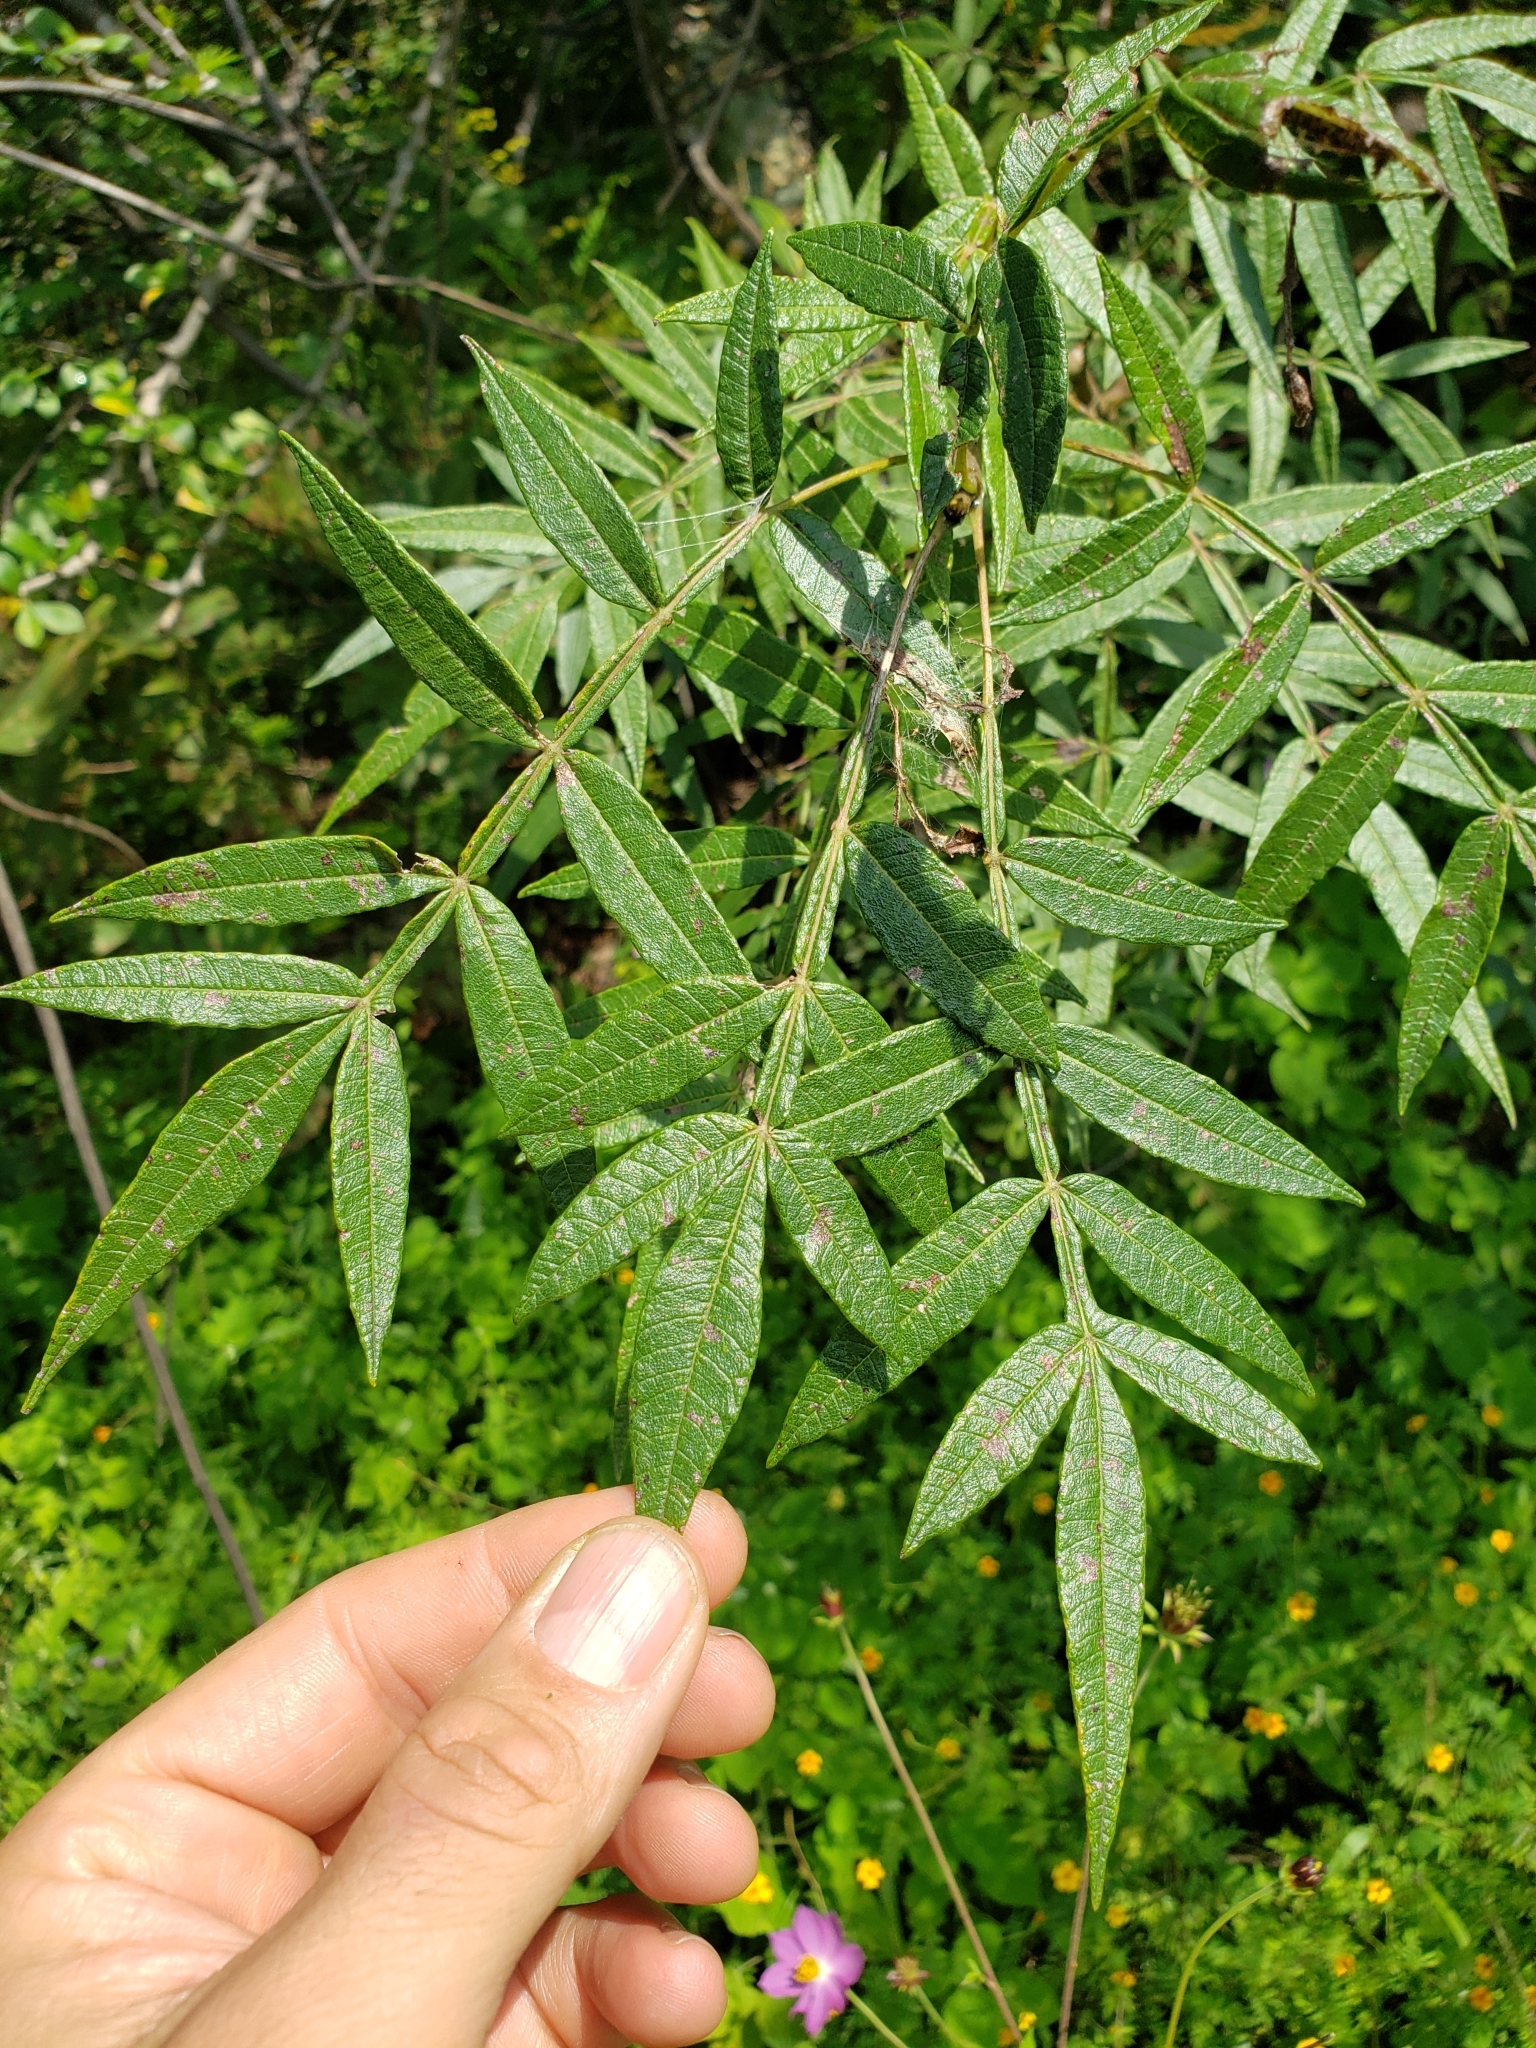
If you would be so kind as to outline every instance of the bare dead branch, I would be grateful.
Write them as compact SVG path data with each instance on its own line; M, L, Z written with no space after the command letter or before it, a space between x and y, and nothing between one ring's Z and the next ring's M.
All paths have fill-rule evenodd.
M286 142L276 142L190 107L148 99L133 93L74 81L0 77L0 95L31 94L59 95L85 101L99 102L170 120L194 132L212 135L264 155L279 156L289 154Z
M143 869L147 864L131 845L109 830L89 820L32 806L0 786L0 805L17 814L33 820L52 824L93 836L114 848L135 870Z

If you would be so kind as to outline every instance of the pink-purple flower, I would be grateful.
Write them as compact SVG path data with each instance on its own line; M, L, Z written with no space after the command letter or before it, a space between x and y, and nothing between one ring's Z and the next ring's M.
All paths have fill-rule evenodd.
M848 1991L857 1983L866 1963L863 1949L844 1938L841 1921L835 1913L819 1913L804 1904L796 1909L790 1926L769 1936L775 1959L761 1974L758 1987L769 1996L793 1999L791 2010L801 2018L810 2037L817 2037L829 2018L846 2009Z

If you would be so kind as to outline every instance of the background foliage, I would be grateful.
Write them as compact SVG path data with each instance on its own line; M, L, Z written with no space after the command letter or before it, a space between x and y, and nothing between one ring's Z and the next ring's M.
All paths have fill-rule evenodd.
M1276 1851L1316 1850L1332 1873L1319 1898L1257 1906L1207 1953L1189 2017L1195 2041L1516 2039L1536 1948L1529 1723L1536 1598L1527 1603L1536 1391L1529 1367L1534 1155L1454 1052L1401 1122L1384 1020L1404 964L1356 877L1331 875L1272 959L1303 1024L1224 982L1206 999L1166 956L1149 955L1120 992L1137 1027L1283 1119L1368 1192L1366 1212L1226 1191L1147 1161L1124 1170L1143 1198L1193 1227L1279 1312L1319 1391L1301 1419L1324 1467L1282 1476L1137 1408L1153 1529L1148 1583L1210 1586L1212 1646L1160 1661L1144 1692L1108 1912L1088 1920L1078 2039L1152 2040L1188 1942ZM324 356L334 303L239 269L151 433L118 430L187 305L186 252L146 231L141 262L113 208L8 164L4 474L39 456L7 505L14 585L76 565L12 609L0 722L10 794L105 826L148 856L303 829L410 687L393 655L309 693L299 686L360 615L281 463L249 479ZM734 1619L768 1651L783 1688L775 1733L721 1772L758 1810L773 1901L700 1919L742 1964L730 2029L785 2040L785 2019L746 1988L797 1881L782 1841L787 1800L830 1897L876 1960L915 1948L954 2027L984 2045L996 2030L906 1810L815 1608L820 1584L838 1581L894 1722L984 1913L1016 2008L1052 2019L1072 1899L1050 1873L1081 1854L1080 1794L1052 1582L1050 1461L955 1538L899 1563L914 1486L944 1420L982 1374L1060 1311L1056 1276L1031 1258L971 1332L857 1430L765 1476L762 1459L831 1319L796 1260L771 1248L762 1370L717 1477L748 1514L755 1559ZM274 1182L195 1252L163 1305L174 1361L270 1606L345 1563L538 1495L608 1477L608 1371L624 1289L606 1281L517 1333L520 1275L547 1219L478 1076L456 984L430 965L404 1003L417 1187L398 1320L372 1393L347 1318L319 1147L303 1130ZM703 287L687 208L745 253L732 213L692 182L658 215L674 169L641 93L627 11L599 6L549 23L515 8L449 22L396 9L340 16L314 137L336 189L371 219L438 51L443 77L388 260L559 329L628 333L593 263L620 263L672 298ZM9 1816L93 1741L240 1630L244 1614L124 1329L0 1439L7 1699L0 1746ZM328 459L369 502L458 503L493 491L473 441L485 429L459 324L629 418L597 355L398 292L358 306L316 416ZM814 145L832 134L856 174L883 148L902 169L904 110L889 31L875 11L777 8L759 21L711 153L750 196L792 209ZM3 1368L19 1397L92 1222L31 1018L8 1011ZM906 26L993 140L1085 50L1132 26L1113 11L1053 20L1019 7ZM114 1186L225 1047L72 1018L68 1028ZM207 220L233 196L175 129L58 100L8 103L4 141L118 177L131 141L135 187ZM1449 227L1438 286L1445 331L1523 335L1530 323L1521 205L1536 153L1489 121L1482 137L1506 193L1513 271ZM392 844L447 855L496 787L504 748L451 729L421 767L373 799L367 825ZM1400 578L1396 619L1474 658L1521 653L1531 557L1510 547L1506 619L1442 556ZM47 959L78 952L80 926L43 931L42 915L121 870L99 842L8 813L0 842ZM700 7L642 16L675 146L715 105L741 21ZM1529 887L1516 869L1483 988L1522 1109L1532 1028ZM1536 415L1519 355L1426 393L1477 444L1528 436ZM568 997L612 970L613 943L590 905L544 902L533 928ZM99 20L34 13L9 23L12 71L88 77ZM1092 227L1156 220L1163 172L1138 146L1085 189ZM961 1132L989 1172L1025 1152L1011 1100L972 1099ZM723 735L694 756L714 809L736 808L756 781L753 759ZM174 31L199 64L248 94L222 16L190 10ZM326 228L295 184L271 241L308 272L326 260ZM1341 393L1345 474L1376 475L1395 459L1368 413ZM1203 276L1187 238L1146 236L1147 260L1176 288ZM928 203L915 168L893 186L888 217L915 220ZM359 965L382 936L351 924L319 946ZM1423 338L1407 297L1384 321L1378 346ZM179 590L213 524L240 501L198 582ZM875 2002L912 2039L917 2014L876 1981ZM1438 861L1451 841L1429 806L1410 812ZM128 936L101 920L86 943L105 953ZM888 1875L867 1893L853 1870L873 1855ZM1182 870L1199 877L1211 833L1202 827Z

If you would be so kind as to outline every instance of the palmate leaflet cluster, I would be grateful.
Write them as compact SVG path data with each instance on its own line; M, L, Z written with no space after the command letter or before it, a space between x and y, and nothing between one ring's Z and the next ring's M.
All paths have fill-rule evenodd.
M371 1376L377 1372L401 1261L409 1168L408 1094L390 1007L403 980L451 921L482 1064L558 1215L527 1276L524 1315L631 1258L636 1268L617 1363L617 1444L644 1510L681 1523L739 1410L759 1349L763 1242L770 1207L845 1319L786 1416L776 1458L853 1419L967 1325L1049 1219L1066 1308L980 1386L950 1428L919 1490L909 1542L949 1529L1016 1478L1065 1416L1057 1558L1098 1889L1126 1768L1142 1613L1145 1522L1136 1448L1114 1376L1261 1458L1317 1462L1282 1412L1212 1354L1098 1304L1087 1256L1192 1336L1304 1390L1302 1365L1266 1310L1204 1246L1107 1177L1062 1171L1051 1098L1145 1150L1232 1186L1357 1201L1327 1165L1207 1078L1110 1025L1119 948L1169 948L1287 1008L1266 954L1289 913L1336 863L1361 873L1409 960L1398 1053L1404 1105L1450 1034L1514 1115L1477 979L1497 923L1510 847L1536 874L1536 808L1493 773L1465 726L1536 727L1536 662L1470 662L1371 625L1349 588L1452 537L1497 562L1492 512L1536 474L1536 447L1471 455L1399 382L1488 359L1507 345L1450 338L1374 356L1370 329L1409 286L1433 320L1435 219L1447 203L1499 261L1509 247L1461 102L1536 138L1536 85L1484 53L1536 34L1536 17L1464 16L1383 35L1348 72L1326 64L1342 0L1306 0L1265 48L1175 61L1213 2L1201 0L1085 61L1055 115L1017 125L996 170L922 58L900 50L917 153L937 206L912 234L881 223L879 165L856 195L829 146L776 276L770 243L745 272L697 230L704 293L666 308L632 277L604 273L647 353L588 344L642 407L674 424L666 451L540 378L479 356L507 504L370 514L304 448L292 451L324 534L373 615L313 679L322 683L393 642L419 675L402 720L361 759L311 839L221 848L129 876L64 915L271 927L425 899L366 977L303 956L203 951L88 960L49 971L7 993L107 1017L282 1031L218 1072L165 1130L95 1244L49 1343L37 1387L269 1170L334 1064L333 1171L341 1256ZM1196 325L1137 262L1107 262L1061 209L1107 139L1151 122L1176 172L1218 305ZM526 754L526 764L451 869L330 828L457 719ZM562 1015L515 914L485 884L501 855L555 810L574 858L531 892L599 900L649 971ZM805 769L714 826L688 746L748 726L806 732ZM1036 1169L952 1203L947 1167L979 1179L945 1112L998 1070L1010 1070ZM1248 842L1232 894L1197 887L1133 850L1136 835L1169 802ZM893 1032L831 956L844 904L933 1014ZM1338 483L1337 381L1361 397L1416 473L1398 486ZM1114 629L1189 672L1139 734L1115 698ZM1439 880L1390 796L1400 784L1473 811ZM1202 486L1210 442L1236 414L1248 427L1247 489ZM919 1237L891 1263L840 1162L850 1162ZM1071 404L1069 339L1107 392L1123 374L1134 425ZM1277 717L1293 728L1257 790L1221 768ZM1388 239L1357 278L1340 207L1376 206ZM1311 429L1312 486L1273 492L1291 419ZM668 833L640 789L653 758L698 829ZM1402 134L1382 94L1404 84L1426 94L1431 148ZM1080 650L1098 650L1085 735L1060 680ZM1174 592L1199 576L1230 627L1202 630ZM1319 319L1307 348L1294 339L1292 262ZM551 651L560 711L550 716L535 687ZM1503 587L1477 563L1468 580L1498 611ZM477 558L432 576L419 553Z

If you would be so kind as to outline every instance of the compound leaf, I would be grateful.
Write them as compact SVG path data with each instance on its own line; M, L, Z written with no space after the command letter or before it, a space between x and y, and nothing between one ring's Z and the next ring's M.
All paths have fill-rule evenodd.
M753 1126L735 1116L712 1112L683 1120L643 1140L587 1183L544 1237L528 1269L518 1313L520 1321L528 1319L553 1300L569 1294L629 1256L635 1248L685 1217L745 1161L754 1141Z
M964 280L950 257L934 243L894 226L850 222L799 231L789 237L789 246L800 255L814 275L881 319L930 321L947 328L959 327L966 317L967 297Z
M1231 945L1236 951L1282 922L1186 881L1141 856L1122 849L1073 838L1027 838L1009 845L1007 870L1022 889L1062 923L1135 943Z
M384 525L349 496L328 470L301 444L285 434L306 495L335 555L371 612L418 675L461 714L502 738L525 745L542 713L527 682Z
M681 1528L741 1407L760 1341L766 1174L760 1151L732 1178L723 1182L686 1222L648 1290L630 1372L630 1440L637 1510Z
M403 1251L411 1160L409 1102L399 1040L391 1027L373 1016L355 1023L340 1061L332 1106L331 1153L334 1203L340 1251L353 1317L367 1358L370 1383L377 1380L382 1344L391 1319Z
M1321 1462L1279 1408L1219 1361L1173 1337L1137 1323L1102 1315L1094 1320L1094 1334L1112 1363L1170 1408L1209 1433L1259 1457L1316 1466Z
M850 842L851 875L861 909L889 959L965 1029L1002 1051L1052 1067L1055 1063L1053 1030L1040 993L1044 967L1005 938L973 899L961 878L932 852L895 827L875 824Z
M1473 993L1497 925L1504 894L1510 833L1508 819L1481 816L1463 829L1444 868L1434 905L1421 924L1411 952L1398 1047L1400 1114L1427 1072L1468 995Z
M1055 291L1040 255L1026 242L1005 239L981 270L977 288L986 345L998 389L998 409L1004 450L1018 487L1027 529L1033 533L1055 477L1066 423L1067 385L1064 339Z
M890 1268L860 1202L843 1175L819 1147L789 1128L774 1133L768 1159L768 1180L779 1216L805 1261L850 1323L873 1342L889 1347L893 1341L896 1319Z
M364 985L343 967L295 956L205 952L128 955L70 962L0 989L0 995L41 1004L49 1008L129 1021L232 1028L288 1027L313 1018L343 1016L365 995Z
M1202 1244L1115 1183L1094 1175L1074 1175L1063 1184L1068 1214L1116 1275L1139 1297L1183 1323L1194 1334L1238 1353L1263 1369L1304 1388L1307 1384L1299 1359L1281 1331L1245 1286Z
M1136 1043L1086 1026L1057 1026L1060 1064L1053 1078L1058 1089L1094 1120L1146 1150L1222 1182L1279 1193L1361 1203L1363 1199L1305 1147L1202 1074Z
M1199 402L1180 365L1147 310L1103 259L1097 258L1111 338L1143 420L1166 450L1176 474L1194 481L1199 479L1205 456L1205 432Z
M58 1317L29 1399L33 1401L56 1372L144 1284L180 1255L201 1231L226 1214L268 1175L304 1113L346 1034L347 1024L326 1017L261 1046L223 1067L201 1087L157 1138L132 1183L105 1218L70 1297Z
M579 445L563 420L513 371L501 365L471 341L481 372L482 391L521 493L531 513L557 549L592 588L613 603L644 614L661 603L663 595L657 566L630 512L600 468Z
M770 487L779 466L783 440L783 412L779 373L779 349L774 317L771 237L762 244L743 284L738 288L722 344L715 418L716 443L726 485L738 499L754 499Z
M119 879L56 915L53 921L100 916L202 925L222 921L274 925L374 911L442 890L451 878L445 869L420 867L404 872L391 849L368 836L267 841L226 846L168 860Z
M602 905L622 924L641 956L662 973L681 980L750 974L748 966L722 915L677 843L664 829L646 800L606 763L587 753L563 755L556 772L565 831Z

